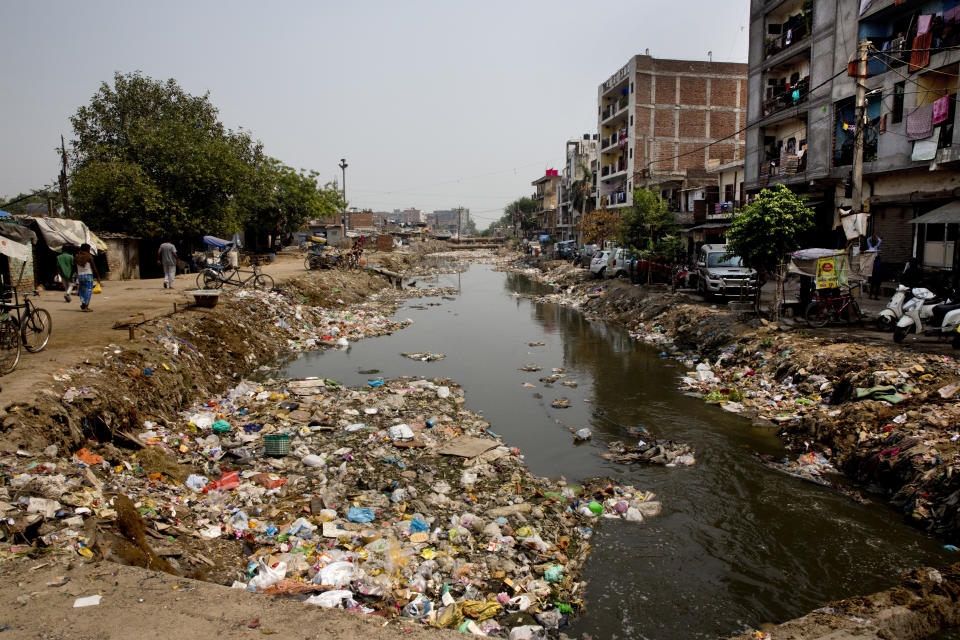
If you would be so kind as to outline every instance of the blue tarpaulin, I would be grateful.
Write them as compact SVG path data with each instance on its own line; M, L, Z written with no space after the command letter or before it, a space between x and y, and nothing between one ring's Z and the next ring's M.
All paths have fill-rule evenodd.
M233 242L212 236L208 235L203 237L204 243L211 246L219 248L225 248L233 246Z

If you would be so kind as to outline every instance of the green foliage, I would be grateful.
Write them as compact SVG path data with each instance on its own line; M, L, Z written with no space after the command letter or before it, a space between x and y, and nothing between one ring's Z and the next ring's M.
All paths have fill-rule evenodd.
M681 237L677 234L670 234L662 237L657 243L654 249L656 254L670 260L674 261L682 259L686 253L685 243Z
M527 232L536 228L537 224L535 213L538 209L537 203L532 198L524 196L510 203L505 207L503 219L509 226L519 225L520 235L525 235Z
M254 185L245 208L249 214L248 227L254 230L269 233L289 233L300 229L307 221L315 219L335 219L344 204L337 183L328 183L321 187L316 183L317 172L298 171L269 156L256 170Z
M664 245L665 238L674 233L677 227L673 213L668 210L667 204L656 192L643 188L634 189L632 206L625 208L617 232L617 239L620 244L641 252L657 253L664 249L674 251L673 241Z
M48 203L48 198L52 198L55 211L60 208L62 204L59 192L44 188L41 188L29 194L20 193L16 196L4 199L0 199L0 209L14 215L25 215L27 204L42 204L46 206Z
M269 166L259 145L247 133L228 130L217 120L217 111L206 96L193 96L183 91L172 78L163 83L137 73L114 75L114 87L104 82L87 106L80 107L71 120L74 129L72 193L78 215L96 229L123 232L149 237L187 238L206 234L227 235L240 229L249 214L249 207L263 195L263 187L271 181L261 172Z
M763 189L756 199L734 216L731 227L727 234L727 241L732 253L741 257L745 265L764 273L775 273L784 260L786 253L800 248L798 238L814 226L814 212L804 204L802 198L783 185L778 185L770 189Z

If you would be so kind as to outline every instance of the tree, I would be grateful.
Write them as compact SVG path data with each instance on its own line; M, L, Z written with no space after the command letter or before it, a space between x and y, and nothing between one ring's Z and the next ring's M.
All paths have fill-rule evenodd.
M72 196L78 216L95 228L149 237L188 238L205 234L228 235L240 229L250 212L246 209L263 192L264 176L260 171L266 164L260 145L245 132L227 130L217 119L218 112L207 96L192 96L181 89L173 78L162 83L138 73L115 74L112 87L105 81L95 95L71 117L75 138L72 142L73 163Z
M49 198L53 198L54 210L59 209L62 203L60 193L47 187L43 187L28 194L21 193L14 197L3 199L0 203L0 209L1 209L13 215L22 215L26 213L26 206L29 204L39 204L48 205Z
M676 230L677 226L673 213L668 210L667 203L655 192L642 188L636 188L633 194L633 205L624 209L621 223L618 229L618 240L620 244L650 255L662 253L661 249L673 250L671 246L663 246L662 241Z
M525 236L527 232L537 227L537 221L534 214L539 209L536 203L532 198L524 196L508 204L504 209L505 216L509 219L511 228L519 229L519 235Z
M614 211L603 207L585 214L577 224L577 228L585 244L597 244L601 245L607 240L615 237L620 221L619 215Z
M322 187L318 186L316 179L317 173L312 171L296 170L269 156L256 170L255 187L249 195L251 201L245 205L249 213L248 226L255 231L275 235L296 232L308 221L315 219L334 219L339 213L342 206L341 192L335 183L328 183Z
M744 265L757 270L763 280L765 276L774 275L777 285L774 312L774 318L778 319L783 297L783 271L787 253L800 248L799 237L814 226L814 212L805 205L802 198L781 184L771 189L763 189L755 199L734 216L726 238L731 254L740 256Z
M588 212L593 210L594 200L593 196L594 184L594 176L593 172L587 164L580 163L579 168L581 178L572 182L570 189L571 191L571 201L572 207L575 211L579 211L581 220L585 217Z

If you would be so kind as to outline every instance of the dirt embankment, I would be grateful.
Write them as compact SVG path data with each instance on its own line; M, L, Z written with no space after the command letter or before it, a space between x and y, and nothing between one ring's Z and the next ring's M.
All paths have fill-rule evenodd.
M294 307L304 314L314 313L309 308L319 305L336 307L354 303L388 286L386 279L364 272L315 272L299 276L286 283L282 294L293 307L260 292L226 299L213 309L196 308L181 314L163 318L141 326L139 339L105 346L100 358L91 358L55 375L50 383L36 389L34 397L11 403L0 412L0 450L13 451L19 448L37 452L52 444L72 452L89 439L98 442L131 441L130 429L147 421L163 423L195 399L216 393L267 362L273 362L296 346L297 337L285 317Z
M889 500L915 525L953 542L960 540L960 402L960 363L953 358L863 342L853 337L821 338L802 330L784 328L752 316L711 307L690 296L657 287L633 286L623 281L598 281L564 263L547 263L526 272L557 287L558 292L543 299L577 307L590 316L620 322L638 338L662 348L688 365L692 374L681 383L710 401L778 430L779 437L796 453L820 452L857 484L862 494Z

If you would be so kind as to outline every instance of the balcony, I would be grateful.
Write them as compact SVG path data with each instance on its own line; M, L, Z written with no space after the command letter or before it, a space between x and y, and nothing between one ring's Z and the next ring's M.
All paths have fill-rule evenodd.
M901 6L897 4L861 22L859 36L870 41L877 53L868 59L868 76L878 75L906 65L911 73L930 64L931 57L942 51L955 50L960 43L960 11L954 8L946 11L941 15L933 15L933 10L928 12L924 21L917 19L918 8L913 6Z
M806 101L809 91L809 77L805 77L792 86L789 82L775 87L770 87L771 91L768 91L768 99L764 101L763 110L763 117L766 117L790 107L796 106Z
M811 32L813 20L813 4L811 0L806 0L786 4L785 10L778 10L767 17L766 26L767 36L764 43L765 58L769 58L809 38Z
M623 95L617 100L611 103L601 111L601 121L606 121L618 115L627 108L629 101L629 95Z
M601 169L601 177L614 176L626 170L626 159L622 157L618 161L604 166Z
M627 126L622 127L612 134L601 139L601 152L606 153L626 147L628 142L627 131Z

